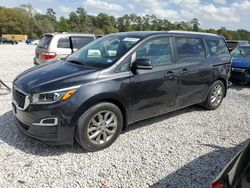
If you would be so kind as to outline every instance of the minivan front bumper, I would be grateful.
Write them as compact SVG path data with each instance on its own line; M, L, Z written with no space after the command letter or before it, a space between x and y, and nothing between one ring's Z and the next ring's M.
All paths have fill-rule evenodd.
M64 116L57 115L55 114L60 114L52 110L45 110L30 112L18 109L13 101L12 105L13 111L13 112L15 116L16 123L20 130L28 136L37 140L44 143L49 144L56 145L73 144L74 142L74 136L75 126L71 126L70 124L70 120L67 118L62 117Z

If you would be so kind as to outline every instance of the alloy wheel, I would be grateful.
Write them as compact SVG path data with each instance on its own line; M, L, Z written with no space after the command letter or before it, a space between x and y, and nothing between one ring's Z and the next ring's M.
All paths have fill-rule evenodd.
M212 92L211 99L211 104L214 106L218 106L222 100L223 96L223 89L221 85L216 85L213 90Z
M87 132L89 140L93 143L98 145L107 143L115 134L117 129L118 123L116 115L112 112L107 110L103 111L96 113L90 121L90 122L88 126Z

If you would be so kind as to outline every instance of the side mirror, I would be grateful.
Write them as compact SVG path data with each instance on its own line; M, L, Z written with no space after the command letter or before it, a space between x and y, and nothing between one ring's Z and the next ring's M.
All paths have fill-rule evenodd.
M145 59L141 58L143 59L137 59L132 65L132 69L135 70L148 70L153 68L152 63L149 59Z

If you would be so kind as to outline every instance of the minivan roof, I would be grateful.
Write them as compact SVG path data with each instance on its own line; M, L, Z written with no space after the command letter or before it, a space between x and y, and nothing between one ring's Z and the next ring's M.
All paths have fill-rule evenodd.
M60 33L54 32L56 33L46 33L42 35L44 36L48 35L53 36L57 35L70 36L68 35L73 36L86 36L95 37L95 35L94 34L82 33L68 33L66 32Z
M197 32L183 31L178 31L173 30L169 31L142 31L126 32L114 33L112 34L119 35L126 35L142 37L148 37L154 35L161 34L165 34L163 33L168 34L166 33L173 34L179 34L177 35L181 34L186 35L197 36L201 37L202 36L206 36L219 38L223 38L225 37L216 34L210 33Z

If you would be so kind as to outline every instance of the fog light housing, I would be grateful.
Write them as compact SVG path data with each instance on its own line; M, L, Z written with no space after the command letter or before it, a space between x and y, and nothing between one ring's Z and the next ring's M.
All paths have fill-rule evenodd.
M37 126L57 126L59 121L58 122L58 118L43 118L45 119L40 119L42 120L38 123L32 123L32 125Z

